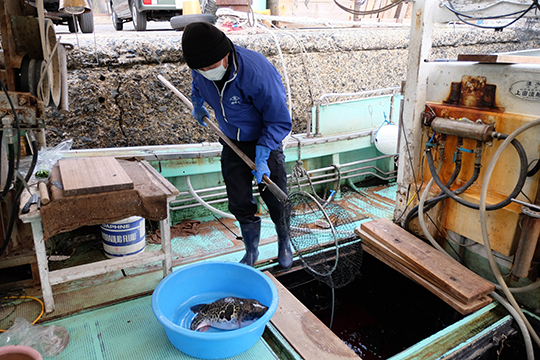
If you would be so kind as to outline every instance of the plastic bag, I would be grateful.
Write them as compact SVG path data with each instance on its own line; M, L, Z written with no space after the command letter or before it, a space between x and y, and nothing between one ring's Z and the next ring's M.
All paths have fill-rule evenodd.
M70 150L74 139L69 139L60 143L52 148L43 148L38 152L38 157L32 178L34 181L38 178L48 178L53 167L59 159L61 159L66 151Z
M30 323L24 318L19 317L15 319L13 326L6 331L0 334L0 346L13 345L22 345L31 347L38 351L44 357L54 357L64 350L69 341L69 333L65 327L52 325L50 326L35 325Z

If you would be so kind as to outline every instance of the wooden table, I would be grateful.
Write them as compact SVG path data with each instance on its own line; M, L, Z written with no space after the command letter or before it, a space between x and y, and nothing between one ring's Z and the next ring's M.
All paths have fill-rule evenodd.
M30 223L33 237L44 304L47 314L55 310L52 286L59 284L123 269L130 267L161 261L163 262L163 273L164 277L172 272L172 256L170 232L169 204L178 194L178 190L148 164L148 170L156 181L160 182L168 190L166 206L167 217L160 221L161 241L161 249L124 257L110 259L53 271L49 271L41 214L34 203L31 207L29 212L24 215L20 212L31 195L25 190L21 196L19 217L23 223ZM37 184L30 186L30 191L38 193Z

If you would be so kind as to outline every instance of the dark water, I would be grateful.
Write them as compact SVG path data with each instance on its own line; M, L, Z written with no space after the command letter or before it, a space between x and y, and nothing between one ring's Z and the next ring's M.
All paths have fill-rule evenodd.
M464 317L427 290L423 288L368 254L364 253L364 258L361 272L352 283L341 289L335 289L335 312L331 329L337 335L364 360L387 359L457 321ZM299 271L295 273L280 277L279 280L326 325L330 325L332 300L331 289L326 285L313 280L308 271Z

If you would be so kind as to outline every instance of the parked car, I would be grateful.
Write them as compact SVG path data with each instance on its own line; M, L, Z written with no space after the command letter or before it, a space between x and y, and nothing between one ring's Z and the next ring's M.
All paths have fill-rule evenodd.
M111 10L111 16L114 28L118 31L123 30L123 23L133 21L134 30L141 31L146 30L147 25L147 21L170 21L171 18L175 16L182 15L182 8L177 8L175 0L110 0Z
M78 15L73 15L59 11L59 0L44 0L44 8L47 12L47 16L52 20L55 25L67 25L71 33L76 33L79 27L82 33L93 33L94 29L94 25L93 12L91 11Z

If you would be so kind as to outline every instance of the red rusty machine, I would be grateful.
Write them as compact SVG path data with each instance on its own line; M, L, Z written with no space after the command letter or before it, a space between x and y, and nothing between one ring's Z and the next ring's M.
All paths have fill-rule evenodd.
M491 274L486 259L486 242L493 253L495 261L502 267L509 283L529 283L537 280L540 261L540 247L538 243L540 232L540 206L540 193L538 188L540 176L540 126L535 125L540 115L540 52L527 54L471 55L459 56L457 61L431 61L421 65L425 76L422 88L426 96L418 116L421 133L414 144L401 138L402 151L415 146L418 154L417 166L411 167L410 181L401 180L401 193L398 197L396 217L403 227L433 240L451 255L471 268L489 278ZM531 296L529 306L539 309L538 297Z

